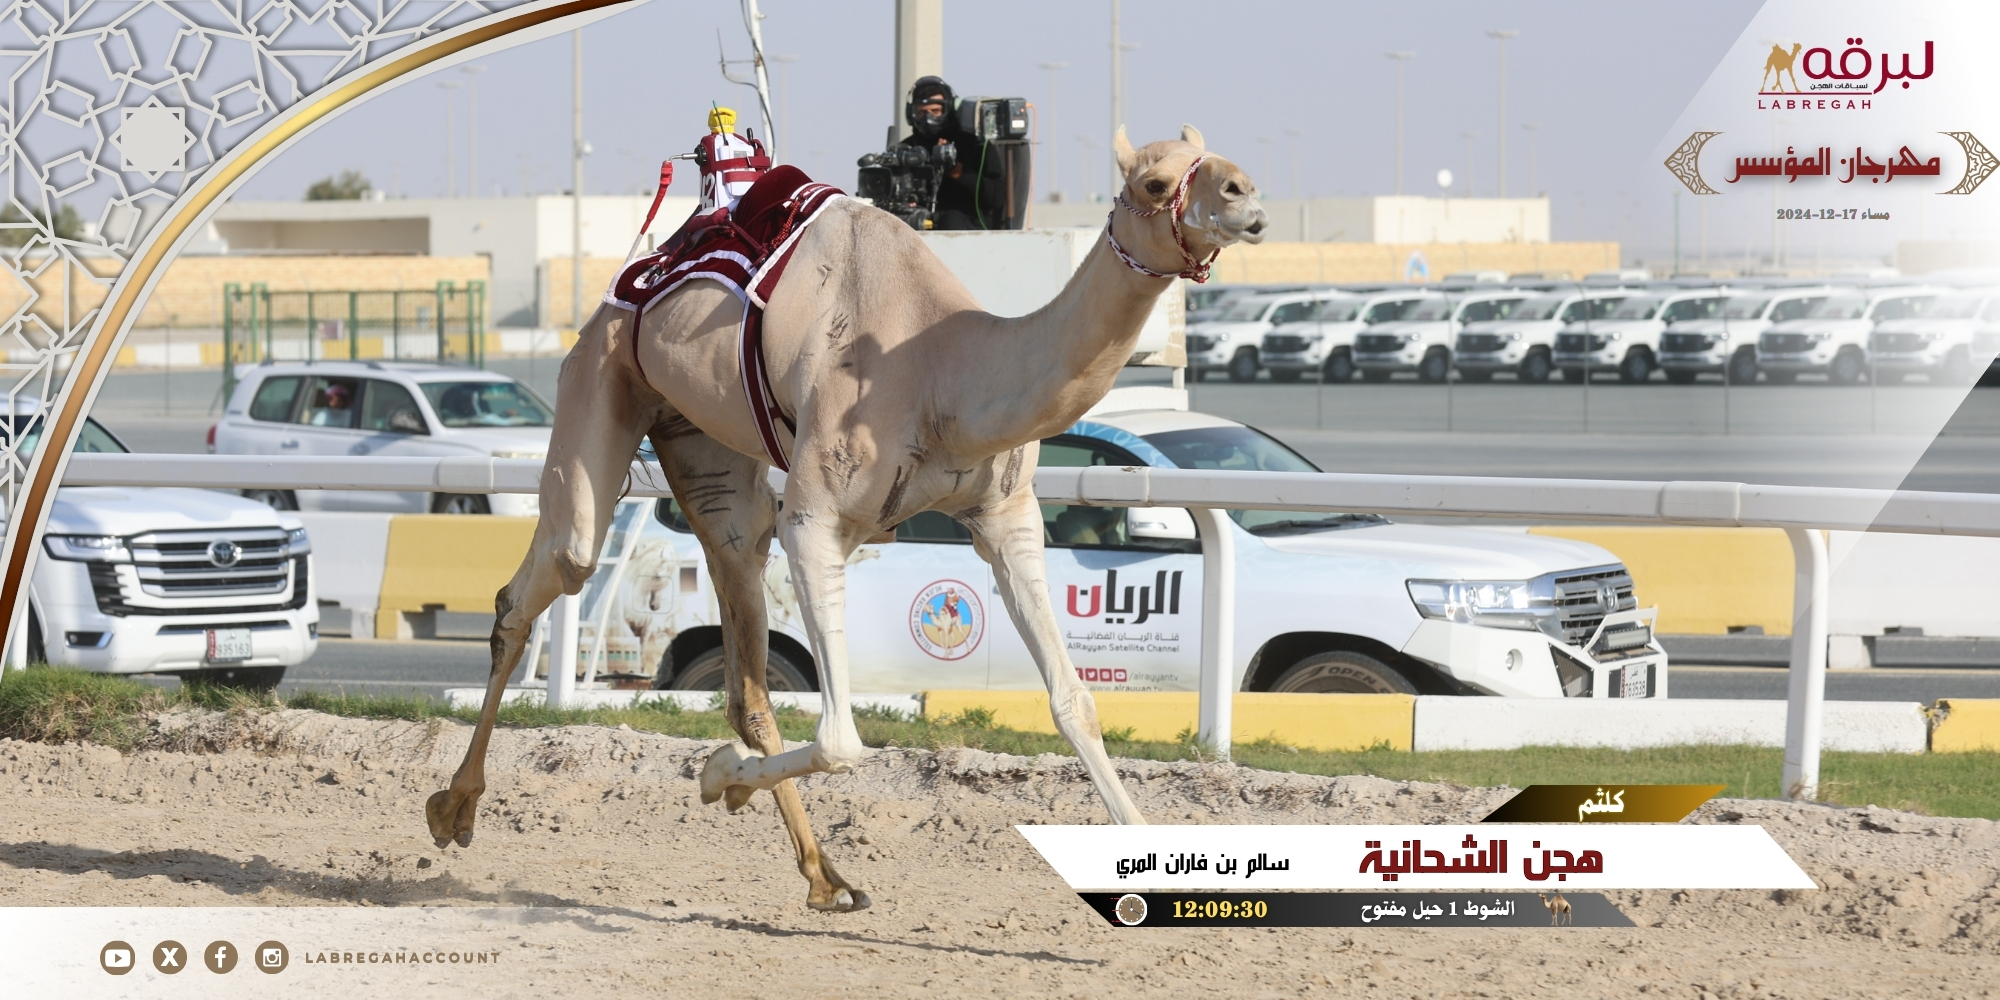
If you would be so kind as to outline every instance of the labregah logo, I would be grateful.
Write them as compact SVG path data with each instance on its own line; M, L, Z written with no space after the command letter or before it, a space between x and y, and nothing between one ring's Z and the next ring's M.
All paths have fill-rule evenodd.
M1845 48L1836 55L1830 47L1818 46L1808 49L1801 43L1774 44L1765 61L1758 93L1764 96L1793 96L1879 93L1895 80L1908 90L1911 81L1928 79L1934 70L1934 41L1924 40L1921 70L1913 68L1911 53L1870 52L1862 35L1845 38ZM1809 82L1802 87L1797 74L1803 71Z

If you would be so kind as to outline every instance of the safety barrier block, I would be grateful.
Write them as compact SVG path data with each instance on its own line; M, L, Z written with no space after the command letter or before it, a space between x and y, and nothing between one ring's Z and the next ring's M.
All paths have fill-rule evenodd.
M1938 721L1930 736L1930 749L1935 752L1962 752L2000 749L2000 699L1940 699L1936 704Z
M492 613L496 592L512 578L531 542L537 518L457 515L398 515L391 518L376 623L376 637L384 639L410 638L412 634L410 616L433 610Z
M1326 751L1362 750L1383 746L1398 750L1411 750L1415 697L1405 695L1237 693L1233 701L1233 743L1266 740L1303 749ZM1133 740L1172 743L1198 726L1198 696L1192 692L1145 692L1097 691L1093 693L1101 728L1109 730L1131 729ZM970 708L992 711L994 724L1027 732L1056 734L1047 695L1041 691L960 690L924 692L924 715L935 720L960 715Z
M1552 699L1421 696L1416 699L1413 746L1418 751L1512 749L1527 746L1569 746L1626 749L1686 745L1731 745L1784 746L1788 703L1774 700L1690 699ZM1919 703L1827 701L1823 705L1822 747L1831 751L1921 753L1926 750L1927 723Z
M1725 634L1731 626L1761 626L1766 635L1789 635L1791 622L1794 557L1782 529L1643 526L1546 526L1531 528L1530 533L1589 542L1611 551L1631 571L1640 605L1660 608L1657 630L1667 634Z

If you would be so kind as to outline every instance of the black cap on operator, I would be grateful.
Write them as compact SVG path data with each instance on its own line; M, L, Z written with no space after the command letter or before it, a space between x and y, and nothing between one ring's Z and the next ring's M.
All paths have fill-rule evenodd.
M946 134L954 109L954 94L952 88L940 78L935 76L924 76L914 83L905 112L906 122L917 133L927 138L934 138ZM920 109L921 105L934 102L942 105L942 111L934 116L923 113Z

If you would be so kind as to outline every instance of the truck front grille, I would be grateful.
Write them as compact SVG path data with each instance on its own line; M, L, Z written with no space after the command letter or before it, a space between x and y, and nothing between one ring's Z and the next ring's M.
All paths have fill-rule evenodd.
M143 593L156 598L197 598L272 595L284 593L290 585L288 535L282 528L150 532L132 537L128 542Z
M1714 346L1715 341L1710 335L1698 333L1670 333L1661 335L1661 353L1693 353L1705 351Z
M1924 335L1913 333L1872 333L1870 339L1869 347L1871 351L1882 353L1913 353L1922 351L1929 342Z
M1501 350L1505 342L1500 335L1489 333L1465 333L1458 338L1458 351L1466 353L1489 353Z
M1355 337L1354 348L1355 353L1389 353L1399 351L1403 345L1402 337L1394 334L1362 334Z
M1188 333L1185 337L1185 348L1188 353L1193 354L1204 353L1212 349L1215 343L1215 338L1204 334Z
M1800 333L1765 333L1760 336L1758 347L1762 352L1788 354L1806 352L1814 343L1808 335Z
M1279 334L1268 335L1263 339L1262 346L1263 351L1267 353L1301 353L1307 350L1308 342L1306 338L1299 335Z
M280 572L286 583L270 595L277 599L266 603L226 605L201 603L225 597L245 596L245 591L182 593L163 599L143 583L134 588L121 579L119 564L91 563L87 567L95 601L100 612L114 617L139 616L228 615L288 611L304 607L309 589L309 556L296 556L282 560Z
M1580 645L1588 640L1606 614L1637 608L1631 575L1621 564L1558 576L1554 582L1555 604L1559 612L1564 641L1572 645Z

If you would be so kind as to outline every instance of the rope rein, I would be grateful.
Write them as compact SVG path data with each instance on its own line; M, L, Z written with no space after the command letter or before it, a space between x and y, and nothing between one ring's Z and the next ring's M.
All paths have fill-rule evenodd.
M1194 176L1208 157L1205 153L1197 157L1180 179L1173 197L1167 204L1148 210L1139 210L1128 201L1122 192L1116 196L1114 207L1107 217L1106 237L1111 248L1120 260L1134 270L1152 277L1163 278L1182 277L1202 284L1209 279L1213 264L1219 254L1219 248L1203 259L1198 260L1188 246L1182 225L1188 191ZM1119 206L1139 218L1149 218L1164 211L1168 211L1172 235L1185 267L1177 273L1158 272L1136 260L1120 244L1113 233L1111 223Z

